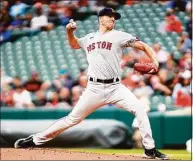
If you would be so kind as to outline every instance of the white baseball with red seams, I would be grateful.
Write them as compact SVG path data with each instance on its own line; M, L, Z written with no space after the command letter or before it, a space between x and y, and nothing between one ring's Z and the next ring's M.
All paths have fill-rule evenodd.
M94 81L89 81L85 90L80 98L78 102L69 115L60 119L51 125L48 129L33 136L33 140L36 145L42 144L54 138L59 134L70 127L75 125L82 121L86 117L95 110L106 104L113 104L120 108L122 108L134 114L139 124L139 128L142 136L143 144L146 149L150 149L155 147L150 125L148 117L143 104L135 97L133 93L120 82L120 78L119 74L121 69L120 64L121 59L122 55L122 51L124 47L133 47L133 43L139 39L130 34L113 29L113 30L103 33L97 32L89 34L82 38L78 39L78 42L82 49L86 52L87 58L89 64L88 71L88 78L92 77ZM98 79L104 80L112 79L115 81L111 83L100 83L95 81ZM119 78L119 81L116 81L116 78Z

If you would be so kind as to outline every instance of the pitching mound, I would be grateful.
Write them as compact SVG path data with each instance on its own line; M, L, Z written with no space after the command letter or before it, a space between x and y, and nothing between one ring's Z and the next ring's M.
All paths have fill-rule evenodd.
M38 148L32 149L23 149L5 148L1 148L1 152L0 156L1 160L144 160L146 159L141 156L137 155L126 155L108 154L101 154L86 152L78 152L62 149Z

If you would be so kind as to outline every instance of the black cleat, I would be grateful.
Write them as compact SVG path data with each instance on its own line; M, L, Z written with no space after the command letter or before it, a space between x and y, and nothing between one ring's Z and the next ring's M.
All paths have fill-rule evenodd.
M169 159L167 155L163 154L154 148L152 149L145 149L145 157L150 159L154 159L167 160Z
M14 145L15 148L24 148L35 147L36 146L34 142L33 141L33 136L32 135L26 138L23 138L16 141Z

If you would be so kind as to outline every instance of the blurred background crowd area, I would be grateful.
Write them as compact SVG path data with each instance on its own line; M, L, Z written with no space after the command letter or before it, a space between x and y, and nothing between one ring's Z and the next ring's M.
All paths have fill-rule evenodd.
M149 58L141 51L129 48L124 53L121 63L122 71L121 75L122 81L137 97L147 105L147 111L151 111L153 106L162 111L169 110L172 106L176 109L190 108L192 95L191 86L192 65L191 62L192 52L191 48L192 40L192 23L191 0L151 1L121 0L117 1L113 0L97 1L80 0L74 1L46 1L42 0L26 1L22 1L1 1L0 25L1 35L0 39L1 43L1 107L16 108L55 108L72 109L76 104L87 84L87 63L85 53L81 50L74 51L69 47L66 36L65 26L71 18L76 20L78 27L76 33L78 37L83 36L90 32L94 32L97 27L98 21L96 16L99 10L105 6L114 8L122 14L122 19L116 22L116 29L130 33L137 36L143 41L151 45L157 55L160 66L159 75L141 75L132 70L135 62L150 62Z
M99 10L105 6L110 7L117 8L120 4L124 4L126 0L119 0L117 1L111 0L102 1L104 0L92 1L85 0L65 1L56 1L36 0L25 0L21 1L1 1L1 30L5 31L5 30L9 31L17 28L25 30L31 29L35 30L39 29L48 31L53 29L54 26L62 25L66 25L71 17L75 20L82 20L91 15L96 15Z

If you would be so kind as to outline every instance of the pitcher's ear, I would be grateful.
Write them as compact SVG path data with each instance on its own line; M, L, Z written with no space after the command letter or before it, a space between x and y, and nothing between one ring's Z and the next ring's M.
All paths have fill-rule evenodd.
M101 23L102 17L98 17L98 23Z

